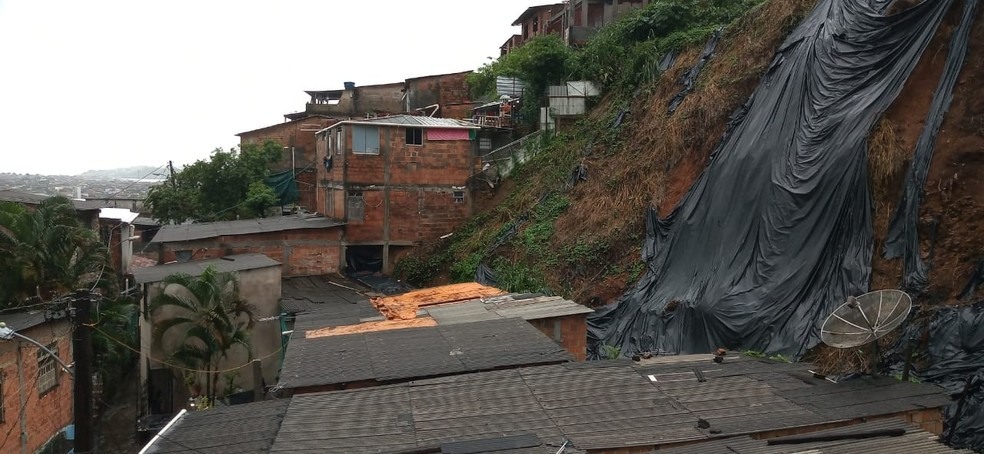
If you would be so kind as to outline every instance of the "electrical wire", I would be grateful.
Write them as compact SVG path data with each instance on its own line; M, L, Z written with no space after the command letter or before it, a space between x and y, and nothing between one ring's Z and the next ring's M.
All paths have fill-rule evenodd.
M145 178L157 172L169 164L163 164L147 174L132 182L128 185L112 194L102 198L109 199L113 198L117 195L123 192L131 187L137 183L142 181Z
M103 334L108 339L118 344L131 351L171 368L189 372L212 374L216 374L234 371L250 366L253 361L266 359L278 354L283 350L282 346L276 350L266 355L257 358L253 358L241 365L236 367L212 371L189 368L171 363L171 362L156 358L152 356L148 353L142 352L113 337L93 324L82 324Z

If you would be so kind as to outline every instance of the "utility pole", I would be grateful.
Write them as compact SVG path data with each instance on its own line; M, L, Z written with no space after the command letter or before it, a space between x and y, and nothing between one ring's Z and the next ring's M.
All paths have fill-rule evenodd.
M172 188L177 186L176 185L175 174L173 165L173 161L168 160L169 171L169 175L172 186Z
M90 291L86 289L77 291L72 303L73 323L74 328L72 337L74 362L74 397L73 401L75 435L74 454L90 454L94 452L94 438L93 421L92 350L91 301Z

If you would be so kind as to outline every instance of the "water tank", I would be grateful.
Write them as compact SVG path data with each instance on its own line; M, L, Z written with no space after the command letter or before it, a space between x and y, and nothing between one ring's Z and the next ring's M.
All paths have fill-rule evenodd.
M355 82L343 82L344 89L347 90L351 90L355 88Z

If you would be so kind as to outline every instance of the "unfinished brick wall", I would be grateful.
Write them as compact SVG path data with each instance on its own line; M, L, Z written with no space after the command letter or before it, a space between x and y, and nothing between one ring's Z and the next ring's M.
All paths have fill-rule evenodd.
M165 243L162 258L164 263L176 260L175 251L186 250L193 251L192 260L198 260L250 253L261 253L283 264L283 276L323 275L338 272L340 263L342 238L342 227L334 227L325 229L308 229L227 236L183 242Z
M337 119L319 116L314 116L298 120L291 121L239 134L241 146L247 144L261 144L268 140L272 140L287 148L283 150L279 161L270 165L271 172L275 173L290 170L292 166L298 170L297 177L297 182L300 198L297 204L312 212L318 211L317 184L317 167L321 165L320 157L324 154L318 154L316 132L337 122Z
M529 320L529 323L546 335L560 344L566 350L574 356L577 361L584 361L586 358L586 314L575 314L566 316Z
M41 394L38 387L38 348L30 343L19 341L0 342L0 377L2 384L3 417L0 428L10 436L0 438L0 452L35 452L64 428L72 423L73 401L73 384L70 375L59 368L58 383L53 389ZM46 346L55 341L59 358L67 364L72 363L71 346L71 327L67 319L49 322L21 331L25 335ZM22 418L26 432L26 442L22 448L20 434ZM21 392L24 399L24 407L21 413ZM18 383L23 376L23 387ZM18 362L18 348L20 352Z
M446 118L465 118L449 115L448 106L455 104L467 103L471 100L470 92L467 85L466 78L471 71L421 77L406 80L408 112L416 114L416 109L422 108L436 104L440 106L435 117Z

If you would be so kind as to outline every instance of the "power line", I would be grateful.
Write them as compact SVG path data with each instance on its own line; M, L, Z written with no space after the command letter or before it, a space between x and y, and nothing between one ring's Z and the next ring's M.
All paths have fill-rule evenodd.
M167 361L153 357L148 353L142 352L113 337L94 324L84 325L90 327L104 335L108 339L135 353L146 356L149 359L157 362L171 368L189 372L212 374L216 374L234 371L251 366L253 360L264 360L278 354L283 350L282 346L270 353L261 357L251 359L245 363L239 366L231 368L211 371L189 368L171 363Z
M163 164L147 174L132 182L123 188L110 195L106 196L107 199L112 198L128 189L137 183L142 181L145 178L155 173L163 168L167 166L167 164Z

